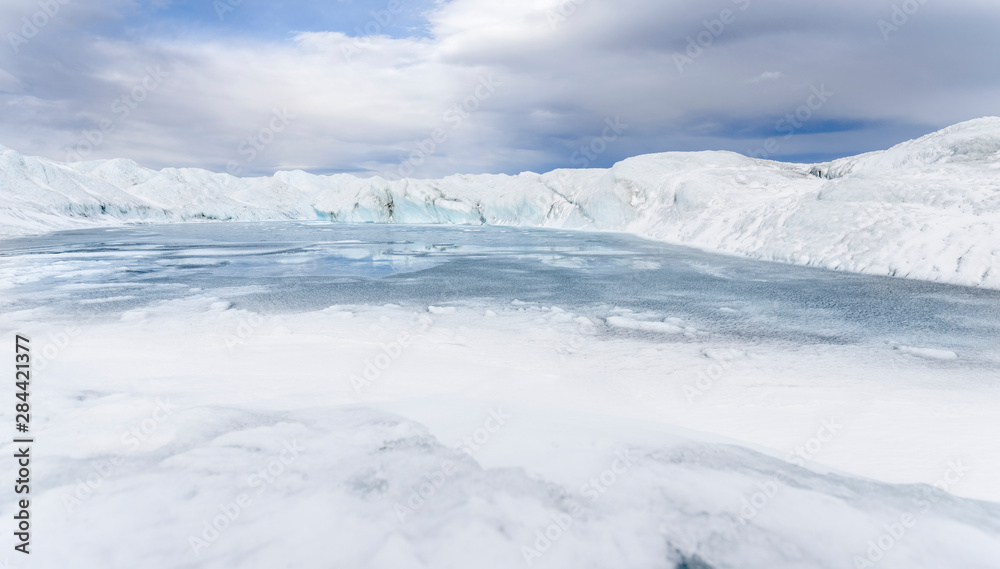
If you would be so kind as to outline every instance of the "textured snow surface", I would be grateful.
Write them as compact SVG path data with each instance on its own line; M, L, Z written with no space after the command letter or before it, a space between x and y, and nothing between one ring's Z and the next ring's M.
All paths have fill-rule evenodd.
M482 306L460 304L447 314L409 308L342 305L307 313L270 316L239 310L221 298L201 294L125 312L119 320L68 324L51 309L0 313L0 331L21 330L58 353L37 373L35 398L45 403L36 428L45 450L34 457L32 515L38 526L30 568L96 568L516 568L738 569L878 567L888 569L994 569L1000 554L1000 505L954 496L982 474L983 486L996 491L997 454L991 439L972 435L995 432L997 394L978 369L949 368L949 385L931 385L943 372L920 358L900 361L897 385L883 356L831 345L780 358L766 345L747 353L713 342L658 344L578 335L574 313L520 302L484 318ZM830 458L868 454L867 462L927 480L925 484L892 484L834 473L793 453ZM770 441L790 452L758 452L663 424L724 426L736 434L772 429ZM689 405L678 392L712 358L735 368L699 405ZM359 390L353 378L381 353L396 354L394 362ZM0 489L0 513L10 520L13 485ZM410 338L403 349L385 348L406 332ZM649 369L676 368L677 372L650 378ZM67 330L50 343L43 330ZM826 371L819 377L801 372L801 367Z
M405 180L363 179L348 175L318 176L299 171L281 172L266 178L241 178L194 169L148 170L126 159L67 164L23 156L11 150L0 151L0 234L17 235L98 224L154 221L316 219L356 222L438 223L538 226L631 232L646 237L766 259L851 271L1000 288L1000 271L992 271L1000 257L1000 118L990 117L962 123L887 150L817 165L797 165L758 160L727 152L665 153L627 159L606 170L558 170L545 174L452 176L439 180Z

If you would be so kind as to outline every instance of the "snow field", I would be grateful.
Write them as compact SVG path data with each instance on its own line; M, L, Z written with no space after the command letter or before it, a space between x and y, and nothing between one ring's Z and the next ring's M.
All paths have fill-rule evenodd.
M258 567L265 563L346 567L638 567L711 566L844 567L866 560L880 567L990 567L1000 553L1000 507L954 495L997 501L1000 448L981 433L998 430L996 384L959 361L932 359L898 349L850 346L728 345L697 335L697 323L613 308L589 315L525 302L500 306L336 306L316 312L270 315L247 312L211 295L196 295L127 312L117 322L65 323L44 308L0 316L0 328L36 333L35 343L56 346L37 382L39 440L48 441L38 460L39 481L34 514L51 528L38 540L39 567Z

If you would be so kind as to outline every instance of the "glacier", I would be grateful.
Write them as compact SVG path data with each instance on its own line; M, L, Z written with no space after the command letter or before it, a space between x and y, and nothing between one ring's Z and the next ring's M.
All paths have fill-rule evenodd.
M0 236L17 236L98 225L209 220L255 221L274 220L328 220L334 222L503 225L626 232L648 238L761 259L847 271L998 289L1000 272L992 270L1000 259L1000 116L964 122L892 148L822 164L790 164L752 158L722 151L653 153L624 160L607 169L557 170L543 174L527 172L516 175L455 175L437 180L363 178L345 174L315 175L300 171L283 171L269 177L244 178L192 168L153 170L123 159L68 163L28 156L0 146Z
M43 530L33 540L32 567L252 568L266 566L414 569L448 567L820 568L995 568L1000 550L1000 445L982 433L1000 432L1000 292L752 261L591 228L654 234L665 240L696 211L717 228L710 212L728 207L726 184L758 161L723 153L636 158L607 171L564 172L565 179L587 175L575 192L548 176L467 177L495 181L492 190L456 178L435 182L391 182L287 173L251 181L195 171L151 172L122 161L64 165L6 154L40 182L27 188L50 206L10 208L5 230L46 234L0 241L0 334L32 337L37 435L45 448L34 458L33 518ZM793 184L812 183L817 218L828 204L857 209L854 178L876 175L898 158L878 154L809 167L761 162L789 182L774 192L794 206ZM922 156L913 183L930 183L930 169L982 168L987 159L946 153ZM643 185L636 193L670 203L629 206L609 178ZM307 221L164 224L160 221L300 217ZM909 204L921 197L902 187L871 199ZM14 484L0 490L0 516L13 516ZM283 175L317 184L288 184L272 197L267 188ZM751 192L741 190L747 205L726 215L754 215ZM482 226L530 222L565 230ZM658 158L662 183L643 178ZM418 189L449 206L415 201ZM194 183L200 175L218 183L211 190ZM564 197L538 191L541 178ZM400 220L432 220L440 225L402 225ZM777 202L759 191L760 211ZM331 220L396 222L360 226ZM806 234L805 220L784 230Z

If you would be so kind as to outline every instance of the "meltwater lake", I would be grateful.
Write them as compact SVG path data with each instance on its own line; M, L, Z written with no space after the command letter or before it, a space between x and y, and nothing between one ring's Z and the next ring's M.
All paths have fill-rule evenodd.
M44 309L77 318L110 319L136 307L197 294L214 294L240 308L269 313L317 310L339 304L396 304L424 309L429 305L510 306L513 301L560 307L599 318L615 308L676 317L695 324L700 332L752 341L847 344L887 343L953 350L967 360L994 359L1000 351L1000 292L751 260L641 239L626 234L504 227L428 226L310 222L262 222L254 223L193 223L76 230L0 241L0 283L4 295L0 311Z

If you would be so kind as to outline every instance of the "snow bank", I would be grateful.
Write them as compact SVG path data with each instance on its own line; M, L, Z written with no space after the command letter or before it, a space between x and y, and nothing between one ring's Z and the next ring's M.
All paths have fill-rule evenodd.
M638 568L837 567L878 565L885 568L988 567L1000 554L998 506L956 498L928 487L893 486L836 476L823 476L735 447L681 442L668 446L607 451L604 465L583 488L569 488L533 477L519 469L486 469L464 453L444 446L419 425L367 409L341 407L273 414L227 409L173 411L189 428L147 455L131 456L111 487L67 503L65 520L56 515L46 541L66 547L38 547L39 567L119 567L137 563L149 567L320 567L359 567L401 569L457 567L506 568L625 567ZM75 489L70 483L40 496L40 507L54 514ZM98 459L66 461L82 480ZM110 538L137 527L150 528L121 543Z
M958 497L954 493L996 497L1000 456L981 434L999 431L998 395L981 366L941 368L948 363L888 357L887 348L837 345L802 347L732 344L711 337L660 343L599 333L600 320L532 304L460 304L441 315L413 306L337 305L320 311L269 315L250 312L210 293L192 291L192 295L133 308L121 319L71 320L59 306L0 312L0 333L25 332L49 360L34 360L45 389L46 418L35 435L47 445L34 464L41 475L30 512L46 524L32 544L33 569L108 568L517 568L737 569L876 567L880 569L995 568L1000 555L1000 505ZM761 446L764 453L724 443L707 432ZM892 484L830 471L814 461L876 477ZM0 487L0 504L15 504L14 486ZM685 385L707 389L692 402L683 395ZM654 314L639 313L629 321L653 323Z
M634 157L605 170L558 170L544 174L452 176L439 180L362 179L347 175L318 176L295 170L263 178L241 178L194 169L148 170L126 159L68 164L22 156L8 148L0 151L0 235L18 235L97 224L207 220L242 220L322 219L343 222L422 223L514 225L618 231L763 259L845 270L1000 289L1000 272L992 270L1000 255L1000 118L992 117L962 123L887 150L817 165L782 164L724 152L667 153Z

